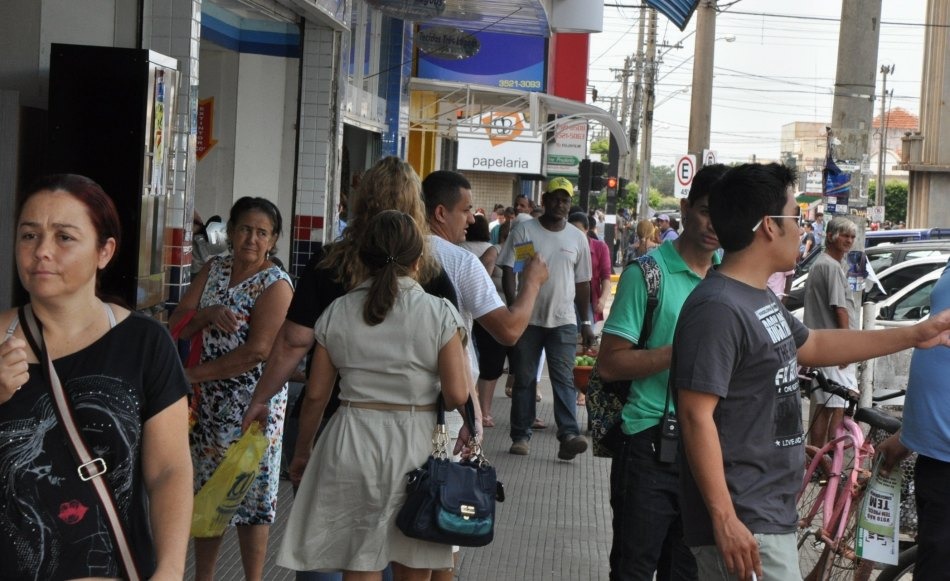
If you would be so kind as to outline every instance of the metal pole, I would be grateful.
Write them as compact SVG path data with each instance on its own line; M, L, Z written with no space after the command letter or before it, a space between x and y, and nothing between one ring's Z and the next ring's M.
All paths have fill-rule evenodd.
M714 58L716 27L716 0L702 0L697 8L697 24L695 41L688 146L688 152L696 156L698 170L702 165L704 149L709 149L710 141Z
M875 192L874 205L884 205L884 167L887 148L886 125L887 76L894 71L895 65L882 65L880 71L883 77L881 100L879 152L878 174Z
M629 80L631 69L631 57L627 56L624 61L624 68L619 72L622 82L622 93L621 116L620 122L622 126L625 126L627 122L629 110Z
M646 56L647 61L644 70L644 77L645 85L644 94L645 98L643 124L643 135L641 149L638 203L638 219L647 219L649 215L650 166L652 153L652 134L653 112L655 93L654 83L656 78L656 68L655 64L656 48L657 11L651 8L649 14Z
M609 141L608 159L607 168L608 176L616 176L619 166L619 148L616 140L612 133L610 134ZM617 214L617 189L606 187L605 213L608 217ZM614 217L614 223L609 222L605 224L604 233L604 239L611 251L611 265L615 259L614 246L616 224L616 220Z

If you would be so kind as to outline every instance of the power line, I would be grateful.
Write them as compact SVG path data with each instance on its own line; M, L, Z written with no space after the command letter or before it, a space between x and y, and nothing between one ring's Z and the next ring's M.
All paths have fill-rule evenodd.
M789 19L840 23L840 18L799 15L797 15L757 12L748 12L731 10L727 13L734 15L765 17ZM940 24L925 23L890 21L885 21L881 20L880 25L905 26L931 28L950 28L950 25Z

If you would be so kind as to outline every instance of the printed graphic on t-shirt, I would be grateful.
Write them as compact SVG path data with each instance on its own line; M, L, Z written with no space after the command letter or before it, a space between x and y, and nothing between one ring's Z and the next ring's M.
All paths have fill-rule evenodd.
M95 577L116 577L119 573L107 521L91 488L76 477L76 468L65 443L50 395L44 392L35 401L31 418L0 422L0 472L18 476L6 480L0 491L0 530L6 538L3 546L13 549L0 564L0 577L47 579L68 577L73 572ZM127 522L132 503L133 471L138 461L141 433L141 404L135 390L120 379L94 375L69 380L64 387L70 398L76 419L93 454L104 459L108 467L107 480L122 519ZM75 562L80 547L84 562Z
M787 322L778 305L774 303L770 304L761 308L756 311L756 316L762 323L772 341L773 344L777 344L791 337L791 331Z
M774 302L757 310L756 314L774 345L778 356L786 363L777 370L774 378L775 400L773 411L774 445L781 448L802 445L804 441L801 414L801 402L798 394L797 367L797 360L790 327L779 305Z
M804 441L801 413L801 405L797 375L797 359L793 358L777 371L774 382L775 388L775 402L773 418L774 432L774 443L776 447L787 447L803 445Z

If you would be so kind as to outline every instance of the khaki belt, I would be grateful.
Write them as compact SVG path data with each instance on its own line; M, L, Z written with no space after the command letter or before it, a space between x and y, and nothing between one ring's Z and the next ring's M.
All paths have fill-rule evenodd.
M341 406L350 407L360 409L366 409L380 411L406 411L410 412L419 411L435 411L438 406L434 403L430 404L418 405L399 404L379 402L353 402L345 400L341 400Z

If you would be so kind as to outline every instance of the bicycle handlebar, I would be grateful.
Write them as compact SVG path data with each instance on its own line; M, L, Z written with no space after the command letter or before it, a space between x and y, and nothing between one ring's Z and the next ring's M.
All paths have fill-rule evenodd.
M816 369L806 374L806 377L813 378L818 382L818 387L814 389L821 389L826 392L842 397L846 401L855 405L859 403L860 396L859 392L850 389L834 381L827 378L821 371Z
M890 393L886 394L872 397L872 401L876 403L880 403L886 401L906 396L906 389L900 389Z

